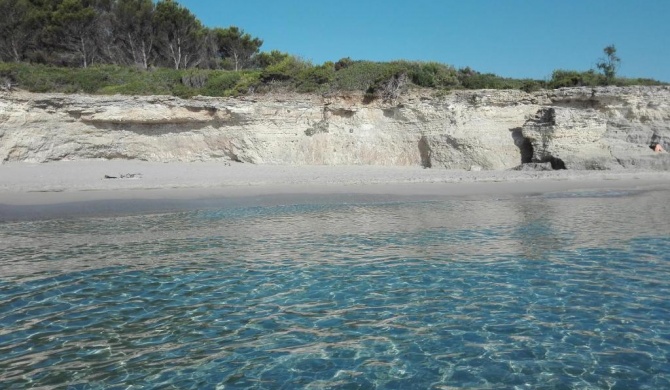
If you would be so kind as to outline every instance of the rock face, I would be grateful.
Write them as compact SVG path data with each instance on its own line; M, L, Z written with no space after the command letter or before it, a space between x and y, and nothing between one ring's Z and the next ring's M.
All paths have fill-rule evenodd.
M562 160L569 169L612 169L621 168L670 169L670 156L666 153L654 153L650 147L653 143L658 143L665 147L670 141L670 89L666 87L635 87L623 88L610 87L594 89L564 89L556 91L551 98L552 105L542 108L522 126L522 136L532 144L532 161L543 162Z
M603 118L593 109L579 110L568 109L559 107L541 108L536 115L525 123L522 129L522 135L531 142L533 151L532 160L542 162L552 162L552 166L556 168L560 161L569 161L572 168L593 169L609 168L612 155L609 147L603 137L607 131L607 121Z
M438 98L429 91L413 91L392 104L376 101L366 103L361 95L326 97L311 95L268 95L231 99L199 97L187 100L171 97L146 97L37 94L18 92L0 94L0 161L42 162L71 159L137 159L151 161L233 161L260 164L322 165L422 165L426 167L475 170L487 169L498 170L514 168L523 163L540 163L561 160L568 169L600 169L635 168L670 169L669 153L654 153L648 146L655 141L668 150L670 141L670 87L608 87L563 89L529 94L521 91L458 91Z

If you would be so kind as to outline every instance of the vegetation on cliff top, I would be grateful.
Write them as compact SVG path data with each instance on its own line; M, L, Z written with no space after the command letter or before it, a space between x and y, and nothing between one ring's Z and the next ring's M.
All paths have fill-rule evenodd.
M272 91L334 93L350 91L363 91L371 98L393 99L411 85L441 90L460 89L516 89L531 91L546 88L607 85L663 84L651 79L624 79L615 77L619 60L613 45L604 49L608 57L596 65L602 72L590 71L555 70L550 80L510 79L491 74L483 74L469 68L456 69L452 66L433 62L392 61L388 62L354 61L348 58L317 65L280 51L260 52L263 41L234 26L226 28L206 28L190 11L172 0L14 0L0 0L0 60L0 80L4 89L14 86L35 92L81 92L103 94L168 94L185 97L196 95L229 96Z

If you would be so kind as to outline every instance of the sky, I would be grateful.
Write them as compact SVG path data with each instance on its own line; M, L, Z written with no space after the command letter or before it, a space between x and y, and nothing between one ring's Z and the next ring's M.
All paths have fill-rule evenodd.
M596 63L604 56L603 49L613 43L621 60L618 76L652 78L670 83L670 0L356 0L177 0L189 9L208 27L227 27L233 25L264 41L261 51L278 50L292 54L317 64L346 57L356 60L388 61L392 60L435 61L461 68L467 66L484 73L495 73L503 77L549 79L553 70L560 69L583 71L596 68Z

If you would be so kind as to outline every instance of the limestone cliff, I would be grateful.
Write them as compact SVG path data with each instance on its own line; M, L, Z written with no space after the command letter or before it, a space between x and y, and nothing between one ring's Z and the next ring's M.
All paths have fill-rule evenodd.
M41 162L70 159L136 159L152 161L234 161L258 164L399 165L422 165L427 167L457 169L511 169L525 162L561 159L569 169L606 169L638 167L670 170L670 156L666 153L654 153L648 146L655 141L667 148L670 138L670 87L603 88L576 88L532 93L490 90L458 91L439 97L428 91L413 91L393 103L366 102L361 95L328 97L312 95L263 95L232 99L199 97L187 100L171 97L145 97L7 93L0 95L0 161Z

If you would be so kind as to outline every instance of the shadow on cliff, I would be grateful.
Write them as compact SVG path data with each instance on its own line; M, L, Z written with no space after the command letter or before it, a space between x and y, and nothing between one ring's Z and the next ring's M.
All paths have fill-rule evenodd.
M426 136L421 136L418 142L418 148L421 160L421 164L423 168L432 168L432 163L431 159L432 151L428 142Z
M139 124L135 123L131 124L115 123L86 122L87 124L100 130L111 131L128 131L139 135L152 136L185 133L210 128L216 128L219 127L212 123L189 123L149 124Z
M511 135L515 144L519 150L520 154L521 164L531 163L533 158L534 150L531 141L523 136L521 127L518 127L510 129Z
M520 127L510 129L511 135L515 144L519 150L521 161L520 167L526 164L530 164L537 163L542 164L549 163L552 170L563 170L568 168L562 159L552 156L548 156L539 161L533 159L534 153L534 149L530 140L522 135L522 127Z
M99 130L114 131L128 131L139 135L152 136L183 133L211 128L217 129L225 127L236 126L241 126L247 123L244 119L237 115L230 114L230 117L224 119L218 118L213 118L210 120L199 121L189 120L164 121L151 123L136 122L131 120L125 122L86 120L79 112L68 112L69 116L75 120L80 121ZM197 109L186 107L189 111L196 112L200 111ZM206 110L213 115L217 111L208 109Z

